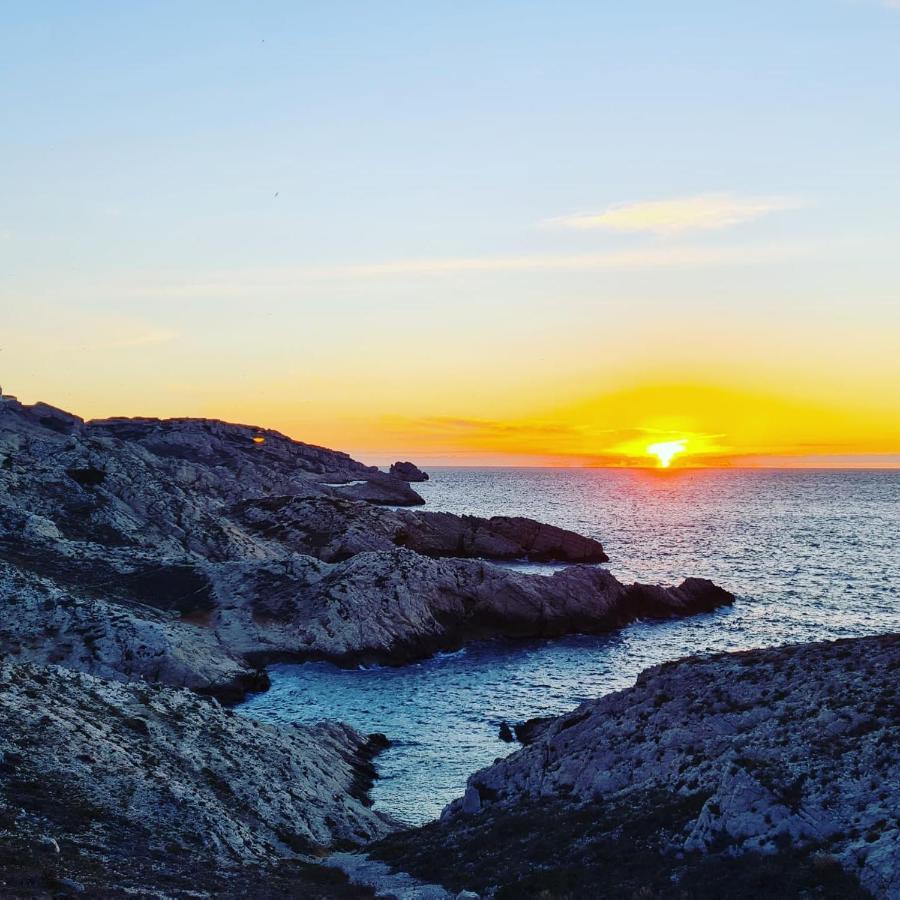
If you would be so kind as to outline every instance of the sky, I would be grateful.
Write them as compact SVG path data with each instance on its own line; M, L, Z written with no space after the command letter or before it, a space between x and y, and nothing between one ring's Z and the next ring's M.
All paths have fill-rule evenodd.
M202 416L258 424L380 464L399 458L450 465L649 465L651 444L681 442L672 465L900 467L900 3L871 0L548 2L150 2L7 2L0 5L0 186L0 386L26 402L45 401L83 415Z

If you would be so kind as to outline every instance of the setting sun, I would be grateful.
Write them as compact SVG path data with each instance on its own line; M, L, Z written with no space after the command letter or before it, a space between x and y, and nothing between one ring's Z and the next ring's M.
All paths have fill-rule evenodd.
M686 451L687 439L673 440L675 441L659 442L652 444L647 447L647 453L658 458L660 468L669 468L673 457Z

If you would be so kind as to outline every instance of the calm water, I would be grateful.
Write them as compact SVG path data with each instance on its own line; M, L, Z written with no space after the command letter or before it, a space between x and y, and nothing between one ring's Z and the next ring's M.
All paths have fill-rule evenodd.
M381 777L372 793L378 806L412 824L436 817L448 801L461 794L467 775L515 748L497 739L498 722L566 711L584 699L628 686L646 666L700 651L738 649L900 629L900 472L792 471L486 470L438 469L421 489L429 508L459 513L527 515L601 539L611 560L607 567L623 581L675 582L685 575L707 575L739 597L733 609L675 622L634 625L615 635L528 643L490 642L401 669L340 670L325 663L273 667L272 690L245 703L241 711L274 721L341 719L365 731L382 731L396 742L378 761ZM534 572L551 568L525 565Z

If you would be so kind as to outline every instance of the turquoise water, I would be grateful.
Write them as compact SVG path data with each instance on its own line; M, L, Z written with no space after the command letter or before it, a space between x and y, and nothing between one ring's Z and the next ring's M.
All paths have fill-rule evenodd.
M686 575L709 576L738 595L734 608L676 622L637 623L614 635L543 642L486 642L409 667L342 670L325 663L273 666L271 691L251 698L240 711L275 721L343 720L363 730L385 732L395 743L379 760L380 779L372 792L377 806L412 824L434 818L448 801L461 794L468 774L516 748L498 739L498 723L565 711L585 699L627 686L649 665L705 650L727 650L900 630L900 472L706 470L659 472L636 470L537 470L437 469L420 489L430 508L460 513L527 515L601 539L611 560L607 567L624 581L674 582ZM550 571L551 567L524 564L531 571Z

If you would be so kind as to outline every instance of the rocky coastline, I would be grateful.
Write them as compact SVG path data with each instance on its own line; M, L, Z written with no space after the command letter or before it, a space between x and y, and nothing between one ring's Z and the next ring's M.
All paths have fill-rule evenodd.
M732 594L707 580L688 577L678 586L623 584L598 564L608 560L600 542L529 518L460 516L428 511L410 483L428 477L408 462L382 472L339 452L294 441L274 431L210 420L112 419L88 422L51 406L0 400L0 895L371 897L374 891L317 862L337 848L347 863L362 860L453 896L464 888L496 897L585 896L572 888L603 871L625 888L661 896L715 896L700 889L753 860L795 868L846 896L897 895L897 639L888 637L686 660L651 670L630 690L592 701L566 716L515 725L522 750L471 777L465 796L449 806L440 821L409 833L371 806L375 758L392 736L362 735L341 723L280 727L255 722L222 705L268 686L264 666L285 659L399 665L479 639L548 637L615 630L633 621L695 615L733 602ZM512 559L564 564L550 575L527 574L502 565ZM610 866L616 853L634 861L634 872Z
M573 565L545 578L493 565L490 560L524 559L593 564L607 559L600 542L525 518L460 516L406 509L423 501L405 480L355 461L346 454L294 441L273 431L209 420L113 419L89 422L42 403L27 407L6 396L0 402L0 649L16 661L55 664L107 678L159 682L233 700L267 683L262 667L276 660L327 659L344 665L365 662L400 664L479 638L548 636L613 630L637 618L690 615L732 602L731 594L705 580L687 578L678 588L624 584L596 565Z
M533 721L515 730L525 741L525 747L470 777L465 795L448 806L438 822L387 837L370 848L370 856L423 881L442 884L450 897L463 888L496 898L593 896L584 886L598 885L598 896L699 897L898 897L900 886L900 634L688 658L644 671L632 688L589 701L564 716Z

